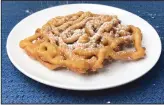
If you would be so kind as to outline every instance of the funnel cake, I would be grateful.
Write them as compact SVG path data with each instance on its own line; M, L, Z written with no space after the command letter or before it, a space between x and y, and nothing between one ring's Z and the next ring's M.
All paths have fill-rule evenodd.
M59 16L54 18L50 20L44 25L36 30L35 34L25 39L20 42L20 47L25 50L28 55L33 58L37 60L44 65L50 69L54 69L62 67L65 67L69 69L78 73L83 73L94 72L102 68L105 61L124 60L132 61L142 59L145 55L145 48L141 44L142 38L142 34L139 28L132 25L122 25L120 20L114 15L110 15L96 14L89 12L83 12L81 11L74 14L69 15L65 16ZM133 51L124 49L130 47L135 49Z

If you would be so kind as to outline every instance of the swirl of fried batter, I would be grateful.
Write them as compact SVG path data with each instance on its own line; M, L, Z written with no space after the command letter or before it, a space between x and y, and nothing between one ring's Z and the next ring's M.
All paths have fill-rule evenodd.
M142 58L146 55L145 53L145 49L142 45L142 34L139 28L132 25L122 25L120 21L117 16L111 15L95 14L90 12L83 12L81 11L74 14L69 15L65 16L59 16L54 18L50 20L44 25L43 25L41 29L37 29L34 35L24 39L25 40L20 41L20 47L25 50L28 55L33 58L37 60L44 65L49 68L53 70L60 67L64 67L78 73L85 73L97 71L98 69L102 68L104 64L103 64L105 60L138 60ZM124 50L129 47L135 48L135 50L131 51Z

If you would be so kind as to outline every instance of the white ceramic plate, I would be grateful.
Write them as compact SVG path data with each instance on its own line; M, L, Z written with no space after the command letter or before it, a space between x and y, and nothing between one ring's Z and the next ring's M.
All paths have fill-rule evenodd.
M116 87L128 83L142 76L146 73L155 65L158 60L160 56L161 50L161 42L159 37L156 31L151 25L141 18L132 13L128 12L124 10L109 6L100 5L94 4L72 4L68 5L63 5L50 8L42 10L31 15L27 17L21 21L13 28L8 37L7 44L7 52L10 59L13 64L23 73L29 77L35 80L48 85L52 86L66 89L79 90L95 90ZM90 11L95 13L108 14L113 14L117 15L123 24L131 24L136 26L140 28L143 34L143 46L146 47L146 52L147 56L143 59L138 61L126 62L115 62L104 67L99 73L92 75L80 75L70 71L66 70L53 71L48 69L38 62L30 58L19 46L19 41L33 34L37 28L42 26L44 24L50 19L56 16L66 15L77 12L79 11Z

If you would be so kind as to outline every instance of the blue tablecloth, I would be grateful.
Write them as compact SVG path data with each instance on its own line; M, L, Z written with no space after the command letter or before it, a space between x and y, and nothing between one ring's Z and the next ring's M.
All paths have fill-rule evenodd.
M43 84L37 82L27 77L16 69L11 63L7 55L6 50L6 41L10 31L18 22L27 16L42 9L54 6L63 4L76 3L96 3L108 5L118 7L127 10L136 14L146 20L156 29L160 36L163 45L162 48L164 49L164 1L160 1L156 2L152 1L138 1L133 2L125 1L121 2L121 1L90 1L91 2L85 1L78 2L72 1L51 1L47 2L39 1L21 1L17 2L11 1L3 1L2 4L2 40L1 38L2 44L2 103L61 103L164 103L164 51L162 49L162 54L158 62L155 66L151 71L141 78L133 82L123 86L111 89L102 90L96 91L83 91L85 92L78 91L66 90L47 86Z

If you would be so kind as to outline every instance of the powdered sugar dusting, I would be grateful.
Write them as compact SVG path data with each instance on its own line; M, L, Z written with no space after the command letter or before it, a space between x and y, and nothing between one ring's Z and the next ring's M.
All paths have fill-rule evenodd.
M105 46L97 41L101 40L100 41L100 42L103 41L103 36L102 36L104 32L108 33L109 37L120 37L120 33L124 33L122 34L126 35L121 37L126 40L127 39L131 40L131 33L130 33L126 31L130 28L127 26L119 24L119 20L115 17L113 15L113 18L109 21L103 21L103 19L105 16L106 15L101 15L97 17L90 17L82 20L79 24L83 24L82 27L84 28L73 28L73 29L69 27L64 31L57 36L52 33L47 34L47 35L52 43L55 42L59 42L59 46L66 46L71 50L75 49L76 48L80 48L84 49L89 48L87 49L100 48ZM79 39L81 39L86 35L87 35L88 41L86 42L80 42ZM76 40L72 43L67 43L64 41L70 39L69 40L73 39ZM91 32L90 34L92 35L88 35L86 31L86 28L89 28L87 29ZM94 28L96 28L96 32L95 30ZM129 59L131 59L130 57ZM85 38L84 39L85 41Z

